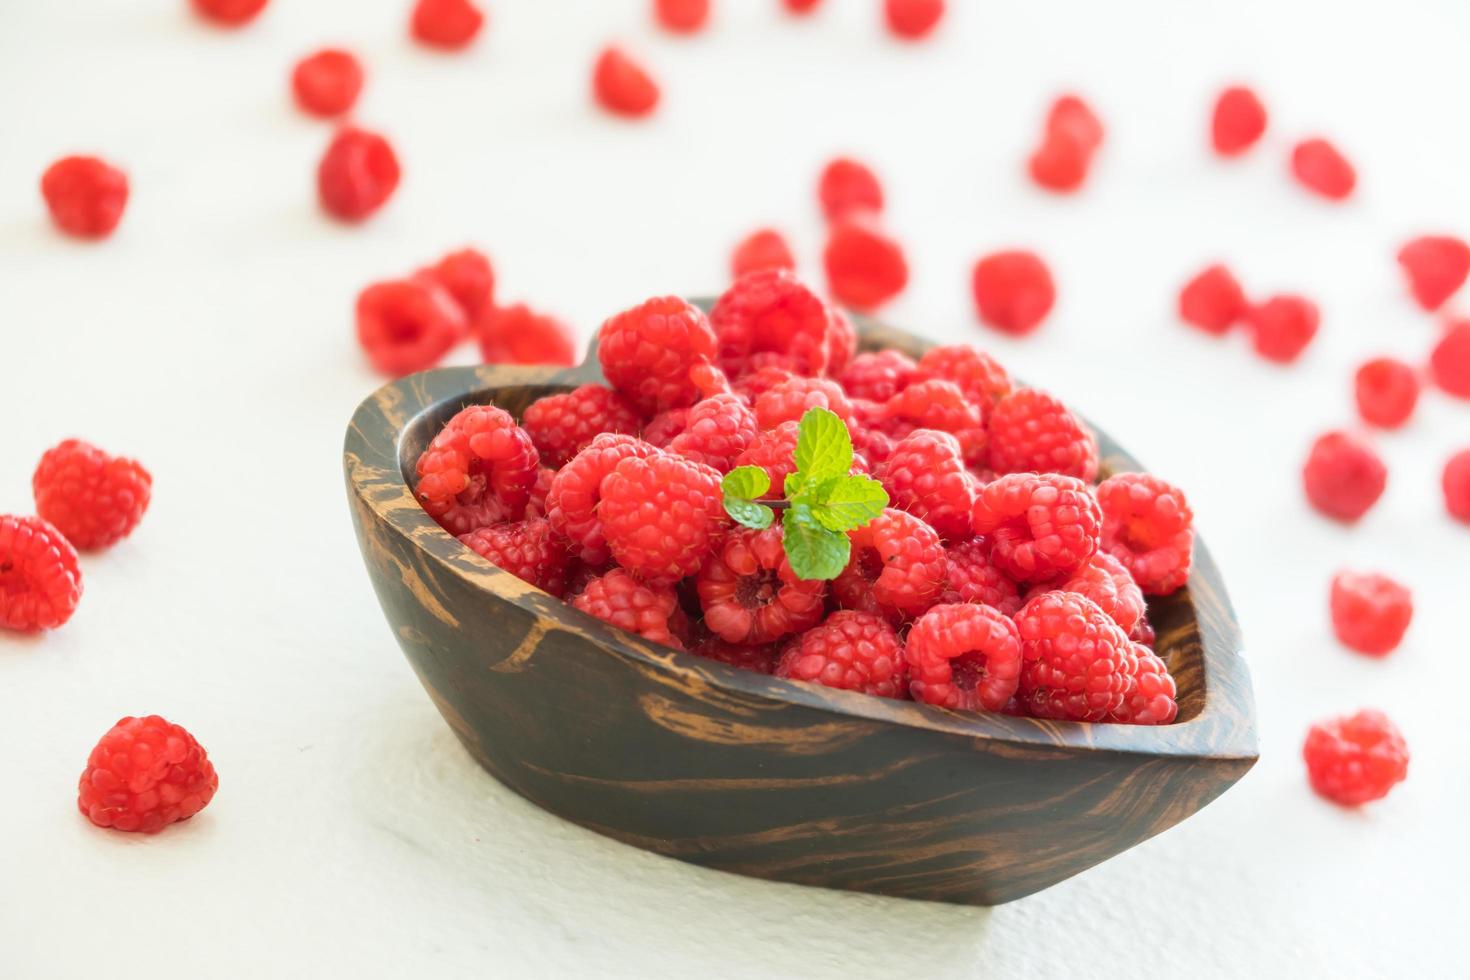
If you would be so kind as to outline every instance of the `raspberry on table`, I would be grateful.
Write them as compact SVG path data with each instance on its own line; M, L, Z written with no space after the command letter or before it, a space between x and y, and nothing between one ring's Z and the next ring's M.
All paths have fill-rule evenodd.
M1007 616L1013 616L1020 608L1022 604L1016 583L990 560L990 543L978 537L949 546L947 550L947 580L945 589L940 599L940 603L976 603L994 607Z
M684 430L670 441L669 451L684 458L707 465L723 474L735 466L735 461L760 435L755 415L740 396L733 394L720 394L703 400L690 407Z
M129 185L126 173L95 156L67 156L51 164L43 174L40 185L42 195L54 224L68 235L83 238L104 238L110 235L121 220L129 196Z
M1211 120L1211 141L1216 154L1227 157L1239 156L1258 142L1265 131L1268 119L1266 108L1254 91L1244 86L1232 86L1222 90L1215 103Z
M780 232L769 228L762 228L753 232L738 243L732 252L730 264L732 281L750 272L762 269L775 268L794 270L796 263L788 243Z
M971 513L974 505L974 485L965 465L959 440L948 433L920 428L897 442L881 472L882 484L889 494L893 507L906 511L925 521L947 541L958 542L973 537Z
M680 615L676 593L671 585L651 585L641 581L625 569L614 568L604 574L591 579L571 601L573 607L625 631L637 634L650 641L679 649L684 647L670 623Z
M349 125L339 129L329 144L318 166L317 179L319 198L324 209L334 217L347 222L361 222L382 207L392 195L400 181L401 171L397 157L388 141L381 135Z
M32 477L32 487L38 515L62 533L75 549L88 550L106 548L129 535L141 519L150 503L152 476L137 460L112 456L91 444L75 439L67 439L44 453Z
M875 352L862 352L855 355L837 378L849 396L880 402L885 402L900 391L916 378L918 369L915 361L907 355L897 350L887 349Z
M720 473L709 466L662 452L651 457L633 456L622 459L602 481L597 514L610 552L618 564L651 582L676 581L697 571L713 546L716 537L726 524Z
M869 311L881 306L902 291L908 282L908 266L901 246L874 223L861 217L841 219L831 226L823 254L823 259L829 291L838 301L856 310Z
M708 634L696 640L689 652L701 657L741 669L767 675L773 674L779 655L779 647L775 644L748 645L730 642L715 634Z
M572 365L578 363L571 328L553 317L535 312L522 303L509 306L490 308L475 322L482 356L486 363Z
M840 157L832 160L823 169L819 178L818 197L824 215L829 222L835 222L855 214L882 212L884 205L884 197L881 185L872 170L863 163L849 158Z
M727 642L750 645L770 643L790 634L800 633L819 623L825 614L826 580L800 580L792 570L784 552L781 527L774 526L761 530L742 529L727 535L705 562L698 574L696 587L706 627Z
M1057 473L1088 481L1096 478L1099 466L1099 455L1096 440L1091 431L1056 398L1037 389L1020 388L1005 396L994 408L987 423L990 467L1000 474L1026 472Z
M371 284L359 293L355 308L357 339L375 369L386 375L397 377L432 368L447 354L466 329L464 313L446 291L425 278L385 280Z
M694 33L704 27L708 19L710 8L710 0L654 0L654 18L661 27L676 33Z
M1146 604L1143 591L1128 568L1108 550L1099 550L1080 568L1054 584L1038 586L1037 591L1062 591L1080 594L1091 600L1125 632L1131 636L1144 619ZM1103 549L1108 547L1108 515L1104 511Z
M1122 473L1103 481L1097 488L1096 495L1103 517L1101 549L1120 561L1146 595L1168 595L1186 584L1192 563L1193 515L1183 491L1150 473ZM1132 629L1119 621L1126 632Z
M597 103L610 113L630 118L644 117L654 110L660 98L659 86L643 66L617 46L609 46L600 53L594 64L592 80L593 95Z
M571 391L542 397L529 405L523 413L522 425L536 446L542 463L555 469L561 467L602 433L636 434L641 426L641 418L617 392L601 384L585 384Z
M1286 294L1272 297L1261 303L1250 307L1245 313L1245 322L1250 330L1253 345L1258 354L1267 359L1279 363L1289 363L1295 361L1317 333L1320 322L1320 313L1316 304L1301 296Z
M945 0L884 0L885 19L889 30L896 37L906 40L919 40L931 33L942 18L945 8Z
M416 465L418 479L416 494L427 512L452 534L459 535L506 520L518 520L523 516L537 479L539 456L530 437L503 409L488 405L472 405L453 416L420 455Z
M0 627L23 632L58 628L71 617L82 595L83 587L76 551L60 531L42 518L0 515Z
M732 377L740 376L756 354L771 352L787 358L785 366L798 373L812 376L820 374L827 367L830 315L827 306L819 297L784 269L765 269L750 273L735 282L719 299L711 312L709 321L718 340L719 364Z
M543 518L529 518L523 521L498 524L478 529L459 536L460 541L492 564L524 581L559 598L565 594L569 569L569 561L565 544L556 536L548 521Z
M1074 593L1050 591L1030 599L1014 618L1022 643L1022 661L1018 697L1034 717L1093 722L1105 721L1122 710L1137 671L1135 647L1116 623L1089 599Z
M832 594L841 607L878 613L896 621L921 614L937 602L947 583L948 560L938 533L920 519L904 511L889 507L867 525L849 533L851 553L848 565L832 582Z
M1303 744L1303 756L1312 788L1324 798L1344 806L1354 806L1382 798L1406 778L1410 756L1407 745L1400 731L1386 715L1376 710L1362 710L1355 714L1326 720L1312 725Z
M973 515L974 532L989 537L992 562L1017 582L1043 582L1076 571L1098 550L1103 520L1099 506L1085 482L1060 474L1017 473L1002 476L978 490Z
M972 293L981 319L989 325L1006 333L1018 336L1030 333L1040 325L1054 305L1056 292L1050 271L1038 255L1028 251L1015 250L997 252L980 259L974 267L972 277Z
M1109 714L1107 721L1126 724L1147 725L1169 724L1176 719L1178 712L1176 685L1165 664L1148 646L1134 642L1133 647L1134 653L1133 668L1120 706Z
M229 27L239 27L252 20L266 7L268 0L191 0L192 5L198 14L220 26Z
M157 833L170 824L191 818L209 803L218 789L218 776L205 750L187 730L156 715L121 718L99 741L91 752L79 782L78 808L95 826L128 832Z
M1330 593L1330 612L1335 635L1342 644L1360 653L1381 657L1397 648L1412 619L1413 607L1411 592L1398 582L1382 574L1342 571L1333 576Z
M905 699L907 692L907 668L900 639L891 625L877 614L854 610L843 610L834 613L819 625L801 634L786 647L775 668L775 676L888 698Z
M1249 305L1240 284L1226 266L1217 263L1207 267L1186 283L1179 295L1178 310L1180 319L1208 333L1219 335L1225 333L1246 314Z
M1299 143L1293 148L1290 164L1292 174L1303 187L1322 197L1335 201L1341 201L1350 196L1356 184L1356 172L1352 165L1333 144L1322 138L1310 138Z
M1439 388L1457 398L1470 399L1470 319L1453 321L1447 327L1439 341L1432 350L1430 360L1430 373Z
M1000 711L1015 693L1019 685L1022 657L1021 637L1013 620L991 606L978 604L939 604L928 610L912 625L904 650L909 672L909 689L914 700L954 710Z
M478 249L467 247L447 254L437 262L420 270L416 275L427 276L448 292L464 312L468 323L477 323L493 306L494 273L488 257Z
M348 112L356 102L364 83L364 73L361 64L353 54L342 49L326 48L305 57L297 62L292 72L291 81L295 101L302 110L314 116L333 117Z
M1462 287L1470 273L1470 245L1456 237L1444 235L1426 235L1410 240L1399 249L1396 257L1405 275L1412 294L1421 307L1429 312L1437 310Z
M648 442L626 435L604 433L595 437L590 444L556 472L546 497L546 515L555 530L570 541L577 556L589 566L602 567L610 561L610 553L599 517L602 482L624 458L647 458L659 454L660 450Z
M884 417L889 423L885 431L900 438L917 427L947 432L958 440L965 461L976 466L985 460L989 437L984 422L984 414L979 406L970 402L956 383L940 379L915 380L884 404Z
M412 36L422 44L447 50L458 50L470 44L482 29L485 18L481 10L470 0L416 0L410 24Z
M959 387L965 398L983 410L985 415L1003 397L1011 392L1013 383L1006 369L992 357L967 345L950 345L931 348L923 354L917 364L912 381L941 380L952 382Z
M1447 511L1454 518L1464 523L1470 524L1470 449L1465 449L1451 456L1443 469L1441 485Z
M691 377L691 368L713 361L717 346L716 337L704 313L681 298L670 296L651 299L604 321L599 331L598 356L605 378L637 408L649 415L672 408L688 407L698 400L699 393Z
M1343 431L1334 431L1323 435L1314 442L1302 471L1305 493L1312 506L1322 514L1344 522L1354 522L1363 516L1381 496L1387 483L1387 469L1378 454L1370 445L1353 434Z
M1041 143L1028 160L1028 170L1034 182L1046 189L1060 194L1077 190L1085 180L1092 156L1102 143L1104 132L1101 121L1084 101L1075 95L1064 95L1055 100L1048 112Z
M794 377L761 394L755 401L755 415L761 431L770 430L790 421L798 421L811 408L824 408L834 413L846 423L851 422L853 415L852 405L838 382L825 378Z
M1366 422L1385 428L1397 428L1403 425L1412 414L1418 400L1420 384L1418 373L1414 368L1400 360L1389 357L1380 357L1369 360L1360 366L1354 375L1354 395L1359 414Z

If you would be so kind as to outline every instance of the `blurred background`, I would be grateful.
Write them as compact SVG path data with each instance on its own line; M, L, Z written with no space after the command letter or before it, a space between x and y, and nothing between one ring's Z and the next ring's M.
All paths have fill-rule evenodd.
M1392 3L952 2L936 32L916 44L889 35L875 0L828 0L800 19L773 0L717 0L706 30L687 38L660 31L641 0L486 0L487 28L466 51L446 55L411 42L407 0L276 0L244 30L211 28L179 0L0 4L0 447L0 512L29 512L31 466L45 448L72 434L146 461L156 478L152 511L133 538L84 564L87 593L72 624L40 639L0 636L0 882L0 974L17 977L173 971L205 976L404 975L1032 976L1450 976L1463 969L1448 940L1463 915L1470 742L1458 700L1470 686L1470 530L1445 516L1438 475L1451 451L1470 446L1470 404L1428 391L1407 429L1373 439L1391 470L1386 496L1350 530L1315 516L1300 494L1300 462L1320 432L1353 424L1351 372L1375 353L1422 363L1440 328L1410 301L1393 253L1417 233L1470 234L1470 131L1463 122L1470 7L1447 0ZM481 773L443 725L385 629L355 551L341 487L340 442L351 410L379 384L352 336L356 291L472 243L492 256L499 302L522 302L566 320L585 341L605 316L654 294L719 292L733 244L760 225L786 233L804 276L821 284L818 170L838 153L866 160L884 181L886 228L907 250L910 284L879 316L915 333L986 348L1023 379L1056 392L1188 494L1240 612L1260 711L1262 762L1236 789L1177 828L1053 890L995 910L962 909L768 884L692 868L610 842L544 814ZM152 711L190 727L221 771L221 794L199 818L149 840L95 832L71 807L85 752L116 717ZM404 180L381 214L344 227L319 213L313 174L333 127L295 110L287 81L296 59L328 43L356 51L369 73L354 119L394 141ZM1217 341L1176 322L1177 287L1210 261L1227 261L1252 294L1300 291L1322 307L1321 333L1294 366L1268 365L1237 335ZM1309 722L1366 705L1393 715L1414 752L1408 782L1359 813L1321 802L1307 787L1298 751ZM67 240L50 226L36 184L49 162L73 151L102 154L129 172L132 198L116 235L97 245ZM1328 581L1343 566L1387 572L1414 588L1417 616L1401 649L1382 662L1340 648L1327 620ZM975 258L1014 245L1043 254L1058 284L1057 308L1035 335L1016 341L979 324L968 287ZM1048 104L1063 91L1082 93L1108 128L1085 189L1068 198L1039 191L1023 173ZM634 123L603 114L588 94L592 58L611 41L637 55L664 90L656 113ZM1251 83L1271 112L1266 138L1240 161L1222 162L1208 149L1208 111L1220 87ZM1358 190L1341 206L1307 195L1286 173L1294 141L1325 134L1357 165Z

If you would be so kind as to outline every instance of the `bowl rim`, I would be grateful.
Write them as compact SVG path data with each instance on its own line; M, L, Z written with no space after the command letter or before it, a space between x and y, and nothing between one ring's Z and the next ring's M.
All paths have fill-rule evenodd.
M559 628L585 636L607 652L737 696L800 706L821 714L1022 747L1072 749L1157 756L1254 761L1258 756L1254 699L1237 622L1218 569L1197 534L1194 564L1186 588L1199 639L1204 704L1193 717L1163 727L1045 720L982 712L965 712L834 689L747 671L647 641L593 617L490 564L443 529L422 509L405 477L401 448L409 426L419 417L452 401L462 404L486 403L494 389L523 386L567 388L604 381L597 363L595 339L583 364L573 367L490 365L438 368L390 381L361 402L348 424L344 447L344 469L350 493L383 525L429 557L443 570L492 600L511 603L535 619L545 619L547 598L557 603L566 621L538 628L505 659L512 663L522 647L529 651L547 630ZM938 344L850 313L866 346L891 346L917 353ZM1144 469L1138 462L1098 429L1112 471ZM1212 606L1208 622L1201 618L1200 602ZM502 663L490 669L515 669Z

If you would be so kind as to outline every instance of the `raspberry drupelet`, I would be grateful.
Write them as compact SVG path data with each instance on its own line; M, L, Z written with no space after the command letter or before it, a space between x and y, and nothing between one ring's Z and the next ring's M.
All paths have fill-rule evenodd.
M1400 248L1396 257L1405 275L1410 291L1420 306L1427 311L1437 310L1462 287L1470 273L1470 245L1461 239L1444 235L1428 235L1413 239Z
M1034 331L1047 316L1055 302L1056 290L1050 271L1040 257L1031 251L1014 250L994 253L979 260L974 267L972 275L972 292L980 318L987 324L1005 333L1021 336Z
M401 170L397 157L388 141L381 135L352 126L344 126L334 136L318 165L317 178L319 199L324 209L335 218L348 222L361 222L382 207L393 194L401 178Z
M1207 267L1187 282L1181 291L1178 300L1178 314L1181 320L1208 333L1218 335L1224 334L1246 314L1249 305L1241 285L1226 266L1217 263Z
M917 517L890 507L867 525L849 533L851 552L848 564L832 583L832 593L840 607L878 613L896 622L921 614L939 600L947 582L948 560L938 533Z
M459 535L505 520L519 520L523 515L537 479L539 457L531 438L502 408L475 405L464 409L450 419L420 456L415 467L418 477L416 493L425 510L452 534Z
M826 378L794 377L759 395L755 400L755 415L761 431L768 431L790 421L798 421L811 408L824 408L834 413L845 423L851 423L853 416L853 406L839 384Z
M977 604L943 604L932 607L915 622L906 639L905 654L909 671L909 689L914 700L950 709L997 711L1004 707L1018 688L1022 658L1020 635L1013 620L991 606Z
M621 461L629 457L648 458L659 454L660 450L648 442L626 435L604 433L595 437L591 443L560 469L552 480L546 499L546 515L555 530L572 544L573 553L589 566L602 567L610 560L610 553L599 515L602 482Z
M947 548L947 582L940 601L947 604L960 603L978 603L993 607L1008 616L1013 616L1023 604L1016 584L990 560L990 544L982 539L975 538Z
M861 162L848 158L835 158L826 165L819 178L818 197L824 215L829 222L835 222L855 214L871 214L881 212L885 203L881 185L871 169Z
M1381 658L1397 648L1410 624L1413 613L1412 595L1407 588L1390 578L1379 574L1343 571L1333 576L1330 593L1330 612L1335 635L1342 644L1358 652Z
M670 625L680 614L677 597L672 586L657 586L646 584L624 569L614 568L604 574L591 579L571 601L573 607L621 629L639 635L648 640L682 650L683 644Z
M1311 725L1302 748L1311 787L1324 798L1344 806L1354 806L1382 798L1406 778L1410 756L1406 742L1398 729L1388 717L1379 711L1363 710L1353 715L1331 719Z
M1314 442L1302 471L1303 485L1308 500L1316 510L1326 516L1348 523L1357 521L1377 502L1386 487L1388 475L1386 468L1378 454L1369 444L1353 434L1343 431L1334 431L1323 435Z
M946 541L957 542L973 536L972 517L975 490L972 479L965 466L960 443L948 433L920 428L897 442L881 471L881 481L888 492L893 506L917 516L928 524Z
M1012 390L1013 385L1007 370L990 356L967 345L952 345L930 348L918 361L911 381L941 380L950 382L958 386L965 398L981 409L984 416L988 416L990 409Z
M1359 367L1354 376L1354 395L1359 414L1366 422L1384 428L1397 428L1405 424L1413 412L1418 400L1420 385L1418 373L1409 365L1392 357L1381 357L1369 360Z
M741 529L726 536L698 572L696 587L706 627L723 640L741 644L767 644L793 633L800 633L819 623L824 615L827 584L824 580L801 580L792 570L783 549L781 527L774 526L761 530Z
M794 270L796 264L789 245L782 234L774 229L762 228L752 233L738 243L732 253L730 263L732 281L750 272L772 268Z
M1222 90L1215 103L1211 120L1211 142L1216 153L1225 157L1239 156L1255 144L1264 133L1268 122L1267 112L1264 105L1254 91L1245 86L1232 86Z
M690 460L704 464L724 474L735 465L734 461L756 440L760 433L755 415L740 396L733 394L719 394L696 403L689 411L684 430L669 442L669 451Z
M1021 388L1002 398L993 410L987 423L989 442L988 459L990 468L1001 474L1027 472L1057 473L1087 481L1095 480L1098 472L1099 457L1096 439L1088 428L1058 399L1037 389Z
M856 355L838 376L839 382L850 397L884 403L916 379L918 372L917 364L911 357L897 350L888 349L875 352L863 352Z
M1074 593L1051 591L1030 599L1014 619L1022 642L1022 663L1018 697L1034 717L1080 721L1103 721L1122 710L1137 671L1135 647L1116 623L1090 600Z
M112 456L90 444L77 439L69 439L46 451L33 474L32 485L37 514L61 532L74 547L83 550L94 550L108 547L130 534L144 514L150 502L152 478L148 470L135 460Z
M901 245L869 219L851 216L836 223L830 228L823 254L823 262L829 291L836 300L856 310L871 311L889 301L905 288L910 275Z
M732 378L744 374L755 355L769 352L781 355L788 368L803 375L816 376L825 370L829 358L828 340L830 313L825 303L785 269L763 269L744 275L721 295L710 314L709 322L718 340L719 364Z
M727 522L723 506L720 473L709 466L664 453L625 458L602 480L597 514L611 554L618 564L650 582L674 582L697 571Z
M68 156L53 163L43 174L40 186L42 195L54 224L63 232L74 237L97 239L108 237L121 220L129 195L129 181L123 171L94 156Z
M1005 475L985 485L977 494L973 515L973 531L990 538L992 562L1018 582L1043 582L1077 571L1098 549L1103 515L1088 486L1077 479L1057 474L1022 473Z
M527 407L523 414L522 425L535 443L542 463L555 469L561 467L602 433L636 434L642 420L629 404L615 391L600 384L585 384L571 391L542 397Z
M1038 591L1062 591L1080 594L1091 600L1125 632L1131 636L1143 620L1146 604L1143 592L1125 565L1106 550L1100 550L1075 572L1053 585L1039 587ZM1107 547L1109 519L1105 510L1104 517L1103 548Z
M0 627L21 632L31 632L59 627L70 619L81 598L83 586L77 553L61 532L42 518L0 515Z
M1101 549L1120 561L1145 594L1161 596L1171 594L1186 583L1192 563L1193 537L1193 514L1182 491L1168 482L1150 474L1124 473L1109 478L1098 486L1096 495L1103 517ZM1133 628L1119 621L1127 632Z
M565 545L555 534L545 518L530 518L523 521L499 524L475 530L460 536L460 541L492 564L524 581L559 598L565 595L570 564Z
M775 676L888 698L903 699L907 693L907 668L900 639L891 625L881 615L853 610L844 610L833 613L822 623L803 633L786 646L774 670Z
M157 833L170 824L191 818L209 803L218 789L218 776L205 750L187 730L156 715L122 718L104 735L91 752L79 781L78 808L95 826L130 832Z
M629 118L637 118L649 115L656 107L660 97L660 87L645 68L620 48L610 45L600 53L593 66L592 88L595 101L609 113Z
M692 368L712 362L716 353L716 337L704 313L681 298L670 296L651 299L606 320L599 330L598 360L610 385L624 395L637 408L648 416L668 409L686 407L698 400L699 392L691 376Z
M423 277L375 282L359 292L355 308L356 337L373 367L383 374L396 377L428 369L436 365L465 333L468 326L463 312L447 291Z

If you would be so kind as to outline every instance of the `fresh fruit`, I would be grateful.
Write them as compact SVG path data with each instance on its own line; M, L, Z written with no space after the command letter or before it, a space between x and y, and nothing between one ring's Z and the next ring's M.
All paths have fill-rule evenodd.
M1298 143L1292 151L1290 165L1292 174L1303 187L1328 200L1341 201L1350 196L1356 184L1356 172L1352 165L1333 144L1322 138L1311 138Z
M872 170L859 161L839 157L828 163L819 177L818 196L823 214L830 223L856 214L881 212L884 205L884 197L881 185Z
M1239 156L1256 144L1266 129L1268 117L1265 107L1254 91L1245 86L1231 86L1223 90L1217 98L1211 118L1211 142L1217 154L1227 157Z
M1396 428L1402 426L1412 414L1418 399L1420 387L1419 375L1412 366L1394 358L1380 357L1368 361L1359 367L1354 376L1354 397L1360 416L1368 423L1385 428Z
M1076 571L1097 551L1104 515L1085 482L1060 474L1016 473L1001 477L979 489L973 513L973 531L990 539L992 561L1015 580L1025 582L1044 582Z
M302 110L312 115L323 117L333 117L348 112L356 102L364 83L364 74L361 64L353 54L345 50L328 48L318 51L299 60L292 71L291 82L295 101Z
M1316 305L1303 297L1288 294L1275 296L1246 310L1245 322L1250 331L1254 348L1263 358L1280 363L1290 363L1297 359L1316 334L1320 323L1320 314Z
M1463 399L1470 399L1470 319L1451 322L1432 351L1430 361L1430 373L1439 388L1451 395Z
M1103 517L1101 549L1120 561L1147 595L1168 595L1185 585L1191 567L1193 545L1192 512L1182 492L1171 484L1150 474L1124 473L1109 478L1098 486L1096 494ZM1120 625L1128 632L1132 628L1120 620Z
M732 279L738 279L747 273L761 269L776 268L795 270L795 260L789 246L781 233L773 229L763 228L752 233L738 243L732 253L730 265Z
M369 285L358 296L355 308L356 336L373 367L381 373L395 377L429 369L440 361L467 329L464 313L447 291L423 277L380 281Z
M1330 608L1333 629L1339 641L1355 651L1374 656L1384 656L1396 649L1409 625L1413 614L1413 605L1410 591L1397 582L1381 574L1342 571L1335 575L1331 583Z
M485 18L478 6L470 0L416 0L410 23L410 29L414 38L425 45L446 50L458 50L470 44L482 29Z
M784 552L781 527L773 526L763 530L741 529L728 535L704 563L695 581L706 628L725 641L747 645L768 644L789 635L802 633L822 621L828 584L822 580L802 580L796 576Z
M95 826L128 832L157 833L170 824L191 818L210 803L218 788L218 776L205 750L189 731L156 715L144 717L126 717L118 721L94 746L79 781L78 808Z
M1089 599L1075 593L1048 591L1029 600L1014 619L1022 642L1022 661L1018 697L1036 717L1082 721L1103 721L1123 710L1137 672L1135 647L1116 623Z
M90 550L106 548L129 535L141 519L150 501L152 476L138 461L113 456L82 440L67 439L44 453L32 477L32 487L38 515L62 533L75 549Z
M1037 389L1020 388L1003 397L991 413L987 426L990 467L1000 474L1026 472L1057 473L1088 481L1096 479L1099 461L1096 440L1091 431L1056 398Z
M388 141L380 135L352 126L344 126L334 136L320 162L317 173L318 193L323 208L334 217L347 222L361 222L382 207L392 195L400 181L401 171L397 157Z
M647 585L622 568L615 568L592 579L571 601L572 607L626 631L637 634L648 640L681 650L684 644L674 635L671 624L679 615L678 600L672 587Z
M1465 449L1450 457L1443 470L1441 485L1447 511L1454 518L1464 523L1470 524L1470 449Z
M126 173L95 156L68 156L53 163L44 173L40 184L41 192L54 224L65 233L79 238L105 238L112 233L120 221L129 196L129 183Z
M1311 785L1318 794L1331 801L1346 806L1354 806L1382 798L1407 777L1409 750L1403 736L1389 718L1380 711L1362 710L1355 714L1322 721L1311 726L1303 746L1303 755Z
M999 711L1018 689L1022 662L1022 643L1015 622L998 610L982 604L943 604L932 607L915 622L906 640L905 655L908 664L910 691L914 700L950 709Z
M416 463L417 497L428 512L452 534L459 535L506 520L519 520L523 515L537 479L539 457L531 438L508 413L495 406L473 405L458 412L431 441Z
M57 628L69 620L81 598L83 587L76 551L59 530L41 518L0 515L0 627L21 632L30 632Z
M1308 500L1321 514L1350 524L1362 517L1381 496L1387 483L1387 469L1376 451L1359 437L1344 431L1334 431L1323 435L1314 442L1303 469L1303 483Z
M592 80L593 94L597 103L612 114L632 118L644 117L656 108L660 95L659 86L643 66L620 48L610 46L604 49L595 61Z
M972 277L972 292L981 319L989 325L1003 332L1019 336L1029 333L1038 327L1050 311L1055 301L1055 288L1049 269L1037 255L1028 251L1016 250L993 253L979 260L974 267Z
M461 542L491 563L524 581L558 597L565 595L569 564L565 544L555 536L549 522L542 518L530 518L523 521L498 524L478 529L459 536Z
M905 698L907 691L907 669L900 641L895 631L881 616L863 611L843 610L832 614L826 621L804 633L785 648L774 671L775 676L888 698Z
M1182 288L1178 302L1178 312L1181 320L1209 333L1218 335L1226 332L1244 316L1249 307L1241 285L1223 264L1214 264L1201 271Z

